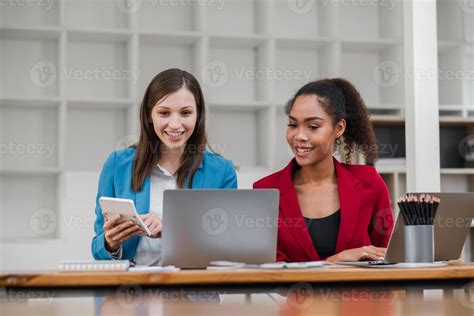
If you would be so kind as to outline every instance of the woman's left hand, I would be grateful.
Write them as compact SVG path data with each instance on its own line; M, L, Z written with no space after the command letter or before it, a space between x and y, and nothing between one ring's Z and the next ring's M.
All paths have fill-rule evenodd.
M161 238L162 226L161 218L160 220L156 215L152 214L148 214L144 215L140 215L140 216L144 223L146 227L148 227L152 234L148 237L155 238Z

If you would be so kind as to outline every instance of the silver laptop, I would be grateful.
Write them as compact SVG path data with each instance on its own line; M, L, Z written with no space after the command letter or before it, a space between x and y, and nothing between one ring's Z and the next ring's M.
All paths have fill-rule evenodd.
M279 191L275 189L261 190L227 190L168 190L164 191L163 212L163 227L162 236L161 265L174 265L181 268L205 268L213 261L229 261L256 264L275 262L276 258Z
M474 193L430 193L423 192L419 193L412 193L418 195L423 193L438 196L441 200L435 217L434 226L435 252L435 261L443 261L459 259L462 251L463 246L468 235L474 215ZM404 223L402 217L398 216L393 229L385 257L383 261L364 261L339 263L359 266L382 265L400 263L405 262L404 251L404 240L403 236L404 228Z

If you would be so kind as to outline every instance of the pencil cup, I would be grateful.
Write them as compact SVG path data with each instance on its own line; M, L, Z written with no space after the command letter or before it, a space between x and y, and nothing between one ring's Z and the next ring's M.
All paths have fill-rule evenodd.
M434 262L434 232L433 225L404 225L404 248L405 262L416 263L430 263Z

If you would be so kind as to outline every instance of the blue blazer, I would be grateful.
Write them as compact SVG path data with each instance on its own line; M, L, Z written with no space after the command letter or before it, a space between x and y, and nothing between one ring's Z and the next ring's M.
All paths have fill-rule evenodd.
M136 192L131 189L131 182L133 171L133 164L136 150L132 147L117 151L110 154L105 163L100 175L96 200L96 218L94 227L95 231L91 246L93 257L98 260L105 260L111 258L105 248L105 238L103 228L104 220L99 202L98 201L101 196L124 198L133 200L138 213L145 214L149 213L150 191L150 177L145 178L141 191ZM237 188L237 179L235 170L231 161L210 152L205 151L202 162L194 176L192 188L197 189L213 189L226 188L233 189ZM122 245L122 259L133 259L135 255L141 236L135 236L125 241Z

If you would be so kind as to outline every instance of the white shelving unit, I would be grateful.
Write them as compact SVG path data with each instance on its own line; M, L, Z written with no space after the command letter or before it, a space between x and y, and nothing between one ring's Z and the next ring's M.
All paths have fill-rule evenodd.
M207 103L209 140L213 148L232 160L239 168L239 183L242 188L251 187L253 181L286 165L291 158L285 139L286 119L282 106L305 82L321 78L343 76L354 82L361 92L377 124L404 124L403 2L380 1L378 6L349 5L345 2L308 1L306 7L293 0L229 0L201 5L180 3L164 5L152 0L138 1L139 7L128 7L126 0L63 0L54 2L51 8L31 6L27 8L4 6L0 7L0 139L2 143L14 142L55 145L51 157L9 153L3 156L0 168L0 186L4 190L1 205L3 213L2 240L28 240L36 237L31 230L13 229L12 221L20 227L38 209L49 208L59 217L69 214L65 193L74 179L96 178L108 153L138 137L138 108L149 81L162 70L175 66L192 72L201 82ZM472 69L474 52L472 34L473 15L464 14L453 0L439 8L440 68ZM474 83L470 80L444 82L440 80L440 108L464 121L474 114ZM406 191L406 175L403 169L381 171L393 198ZM442 171L444 177L468 179L472 190L472 173L456 168ZM60 227L42 239L61 240L65 234ZM31 188L31 199L24 202L19 195L23 186ZM83 201L84 209L93 218L90 202L95 196ZM84 188L96 187L96 182L81 183ZM33 177L31 183L26 182L26 176Z

